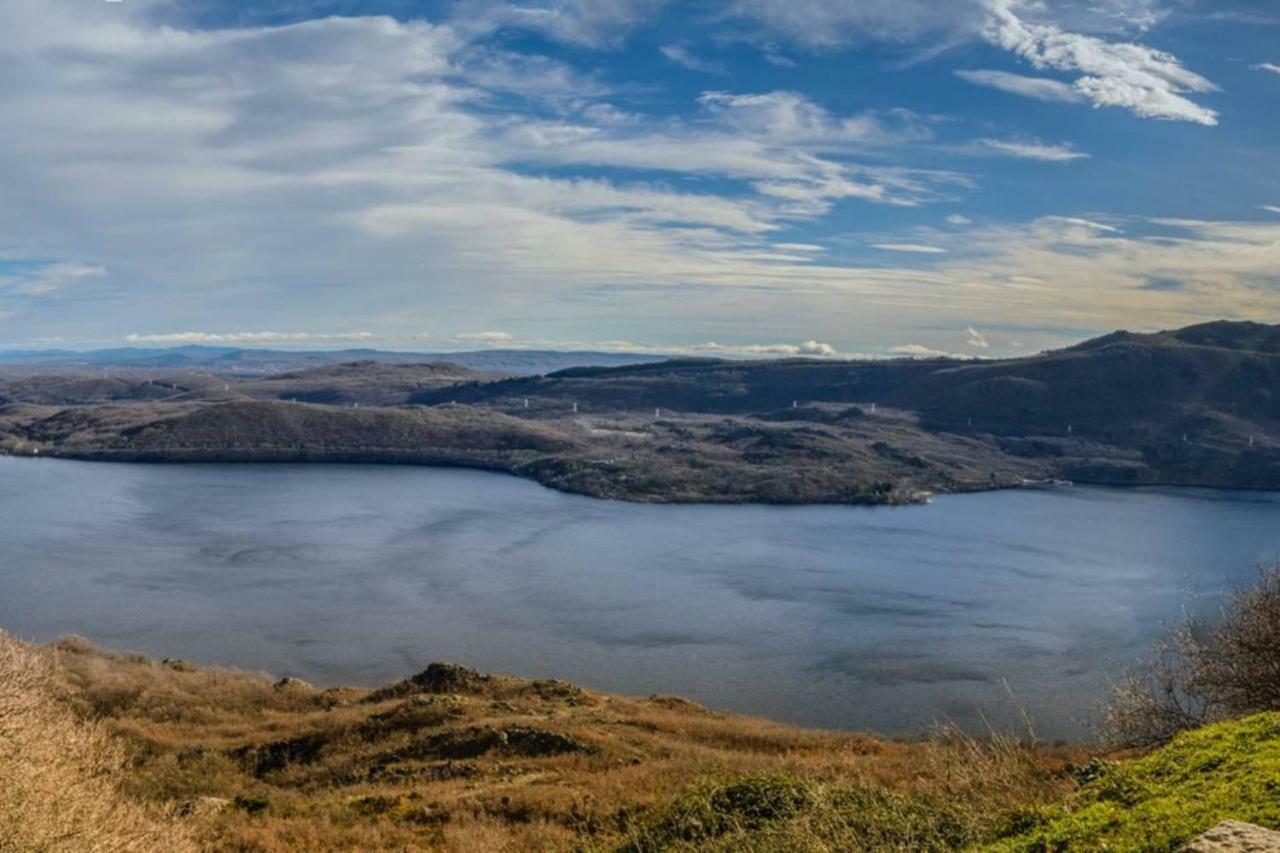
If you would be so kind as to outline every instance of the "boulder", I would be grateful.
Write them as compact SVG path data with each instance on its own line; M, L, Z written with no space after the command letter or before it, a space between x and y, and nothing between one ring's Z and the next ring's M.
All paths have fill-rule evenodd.
M1183 853L1280 853L1280 833L1251 824L1237 821L1225 821L1197 838L1183 848Z
M218 814L233 806L233 800L211 796L202 796L178 806L177 814L181 817L194 817L201 818Z

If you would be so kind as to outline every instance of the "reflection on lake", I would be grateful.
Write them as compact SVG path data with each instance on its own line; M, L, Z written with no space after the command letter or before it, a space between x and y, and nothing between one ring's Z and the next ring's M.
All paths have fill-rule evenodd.
M452 659L486 670L563 678L612 692L681 694L709 705L806 724L887 731L919 730L942 716L972 724L979 709L1001 721L1012 712L1009 690L1032 716L1042 737L1081 736L1111 677L1146 649L1184 609L1214 608L1223 589L1252 575L1252 562L1280 554L1280 494L1076 488L945 497L928 506L901 508L635 505L567 496L515 478L469 471L375 466L134 466L0 458L0 627L38 641L74 631L106 646L295 675L320 683L377 684L417 671L433 660Z

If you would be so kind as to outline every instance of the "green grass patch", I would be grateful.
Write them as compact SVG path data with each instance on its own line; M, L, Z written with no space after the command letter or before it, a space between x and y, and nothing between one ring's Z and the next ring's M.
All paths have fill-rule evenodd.
M980 848L987 853L1019 853L1098 850L1139 852L1172 851L1222 821L1232 819L1280 829L1280 713L1263 713L1239 720L1215 724L1180 735L1168 745L1142 758L1106 765L1062 806L1047 807L1022 816L1015 834Z

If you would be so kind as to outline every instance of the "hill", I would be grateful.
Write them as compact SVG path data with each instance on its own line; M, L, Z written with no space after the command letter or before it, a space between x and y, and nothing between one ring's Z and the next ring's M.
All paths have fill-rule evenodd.
M1038 745L1001 735L979 740L945 728L915 740L890 741L853 733L811 731L713 711L673 696L628 697L599 693L561 681L486 675L455 664L431 664L417 674L379 688L318 688L302 681L108 652L73 637L41 649L0 636L0 722L20 720L20 749L0 739L0 849L217 849L252 851L404 849L464 851L486 850L685 851L1012 851L1062 849L1170 852L1226 818L1280 828L1273 788L1280 751L1280 714L1264 713L1187 732L1145 756L1099 755L1097 748Z
M851 811L844 841L891 839L900 849L949 849L988 833L1001 813L1012 806L1052 802L1071 788L1070 761L1086 758L1084 749L1021 747L1011 741L989 746L954 736L916 742L890 742L859 734L812 731L715 712L673 696L627 697L599 693L564 682L489 675L451 664L433 664L400 681L377 688L318 688L301 681L107 652L72 637L49 649L23 647L0 635L0 703L12 689L4 663L25 656L56 656L65 684L55 702L120 735L133 758L128 774L120 781L117 805L173 815L174 828L196 835L204 848L252 851L405 849L476 851L683 849L696 815L667 809L713 783L728 791L707 812L724 826L706 821L694 832L711 841L742 819L758 829L782 825L818 804L807 793L832 787L861 799L862 814ZM73 784L60 795L70 806L78 792ZM38 737L39 718L28 721L29 736ZM885 849L846 842L839 849ZM955 770L981 770L961 782ZM56 794L45 811L56 812Z
M201 375L29 376L0 383L0 452L136 461L372 461L478 465L535 479L552 487L602 497L652 501L725 501L899 503L937 493L1008 487L1052 479L1108 484L1154 484L1280 490L1280 326L1222 322L1151 334L1119 332L1069 348L1025 358L995 361L921 360L868 361L792 360L750 362L690 359L611 367L577 367L538 376L496 377L450 363L389 364L370 360L246 378Z
M925 430L935 434L994 438L1006 453L1027 458L1053 459L1056 475L1082 481L1113 483L1163 483L1280 488L1280 326L1221 322L1150 335L1114 334L1061 351L1003 361L908 360L877 362L788 361L756 362L679 361L609 369L574 369L543 377L521 378L451 389L449 396L472 404L511 407L526 397L595 412L657 409L747 415L821 403L885 407L914 413ZM426 405L437 401L441 395L427 392L414 399Z
M1273 425L1280 419L1280 326L1218 323L1143 337L1121 332L1067 349L1026 358L996 361L912 360L851 362L803 360L752 362L681 360L627 367L571 369L547 376L472 385L454 396L462 402L483 402L529 396L574 400L597 409L631 410L657 407L701 412L746 413L789 407L793 402L872 403L917 411L942 428L966 427L1009 434L1064 433L1069 425L1090 434L1123 434L1129 421L1156 422L1203 408ZM415 402L438 403L439 394L424 393Z
M447 362L406 363L400 364L366 360L295 370L262 377L218 376L206 373L172 373L131 370L107 374L61 373L0 377L0 404L13 403L59 406L81 406L108 403L198 401L220 402L249 399L323 403L337 405L400 406L419 393L501 378Z

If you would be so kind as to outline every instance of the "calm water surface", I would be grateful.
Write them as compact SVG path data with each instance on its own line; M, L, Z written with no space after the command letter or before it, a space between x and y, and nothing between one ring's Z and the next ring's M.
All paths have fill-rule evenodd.
M1111 680L1186 610L1212 611L1226 587L1249 578L1253 562L1280 554L1280 494L1078 488L958 496L911 508L651 506L604 502L561 494L515 478L469 471L373 466L134 466L0 458L0 627L42 642L73 631L110 647L296 675L315 682L373 685L417 671L433 660L457 660L486 670L559 677L613 692L681 694L713 706L809 724L888 731L918 730L943 717L971 725L980 712L999 722L1012 716L1014 695L1046 737L1082 736Z

